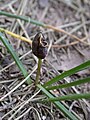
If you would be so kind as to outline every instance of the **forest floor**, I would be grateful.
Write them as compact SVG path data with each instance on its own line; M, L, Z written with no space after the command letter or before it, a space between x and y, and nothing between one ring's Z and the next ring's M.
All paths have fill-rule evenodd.
M82 40L84 37L85 39L84 41L88 43L88 44L78 41L75 39L63 33L59 32L55 32L55 31L37 26L30 23L27 23L23 21L8 17L4 16L0 16L0 27L1 27L27 38L33 39L34 35L39 31L43 31L42 32L45 36L48 42L49 46L49 51L47 56L43 62L41 74L41 82L45 82L59 74L74 67L79 65L85 61L90 60L90 46L88 45L90 42L90 1L88 0L52 0L11 0L0 0L0 10L1 10L15 14L24 16L28 16L33 19L36 20L43 22L43 23L55 26L59 28L61 28L71 34L73 34ZM11 64L13 60L3 44L0 41L0 96L4 95L17 85L23 78L19 70L14 63L12 66ZM32 93L32 89L31 89L30 85L22 84L24 85L20 86L17 90L13 92L13 94L8 96L5 100L0 103L0 120L12 120L11 115L12 117L12 111L15 107L20 105L21 106L23 102L28 100ZM59 110L55 108L55 106L50 105L55 109L52 111L50 111L50 107L47 105L31 103L27 103L21 110L17 109L13 111L17 111L16 117L18 117L31 106L31 110L23 117L19 119L22 120L36 120L35 115L36 113L40 112L41 118L43 120L65 120L65 119ZM30 72L33 70L37 60L36 60L35 56L32 55L30 44L27 43L12 37L10 35L6 34L5 33L6 37L10 40L10 42L17 53L18 53L19 57L23 57L22 60L21 60L28 72ZM70 110L72 110L78 114L82 119L83 120L90 120L90 101L88 100L81 100L83 101L77 100L79 101L69 101L65 103L70 107ZM90 83L82 85L81 85L74 88L62 90L63 91L54 91L57 96L60 92L67 94L70 92L68 91L73 91L76 93L80 92L81 93L85 93L90 90ZM88 69L71 76L70 78L67 78L67 80L72 81L78 78L83 78L86 76L90 76L90 69ZM33 80L35 79L36 71L30 76ZM16 120L14 115L12 118Z

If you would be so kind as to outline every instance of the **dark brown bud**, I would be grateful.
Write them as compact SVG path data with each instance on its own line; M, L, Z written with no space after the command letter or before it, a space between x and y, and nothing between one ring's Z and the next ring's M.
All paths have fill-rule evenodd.
M47 48L48 44L44 36L40 31L39 33L37 33L32 43L32 50L33 54L39 58L44 59L46 57L47 53Z

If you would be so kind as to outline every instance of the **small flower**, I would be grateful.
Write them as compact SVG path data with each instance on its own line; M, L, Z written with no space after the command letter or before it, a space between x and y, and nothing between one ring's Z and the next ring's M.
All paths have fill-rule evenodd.
M32 43L32 51L34 55L41 59L44 59L46 57L47 53L47 48L48 44L44 36L40 31L39 33L37 33Z

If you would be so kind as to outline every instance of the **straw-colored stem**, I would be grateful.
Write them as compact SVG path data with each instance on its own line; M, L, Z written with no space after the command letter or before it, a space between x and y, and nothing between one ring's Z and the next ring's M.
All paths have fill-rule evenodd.
M14 33L10 31L6 30L2 28L0 28L0 31L3 32L4 32L12 36L13 37L20 39L23 41L27 42L31 44L32 44L32 41L31 40L21 36Z
M35 86L38 84L39 80L41 67L42 61L42 59L38 58L38 65L36 77L35 84Z
M56 27L50 25L46 25L45 27L53 30L59 32L61 32L68 35L69 36L77 40L78 41L83 43L87 45L90 45L90 43L88 43L81 40L83 39L80 39L76 36L69 33L64 30L59 28L59 29Z
M45 28L47 28L51 29L55 31L61 32L68 35L69 36L77 40L78 41L83 43L87 45L90 45L90 43L85 42L81 40L81 39L76 36L69 33L62 29L49 25L48 25L36 20L34 20L29 17L20 16L9 13L8 12L0 11L0 15L4 15L9 17L18 19L23 20L27 22L29 22L36 25L41 26Z
M32 40L26 38L12 32L4 29L2 28L0 28L0 31L3 32L4 32L12 36L13 37L17 38L21 40L29 43L30 44L32 44ZM73 42L68 45L52 45L52 47L59 47L60 48L70 46L78 43L80 41L77 41ZM84 38L80 40L83 42L85 41L83 40L85 40L89 37L84 37ZM88 43L87 42L87 44L88 44Z

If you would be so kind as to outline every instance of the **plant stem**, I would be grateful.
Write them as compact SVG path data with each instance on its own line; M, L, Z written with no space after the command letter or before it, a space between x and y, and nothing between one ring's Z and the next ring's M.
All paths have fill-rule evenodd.
M41 67L42 61L42 59L38 58L38 65L36 77L35 83L35 87L37 85L39 80Z
M2 41L2 42L5 46L12 56L17 65L24 76L26 78L28 76L28 72L27 71L24 67L20 60L19 59L17 55L13 49L11 45L11 43L10 45L7 38L5 38L5 37L1 32L0 34L0 41ZM28 79L27 80L27 84L31 84L32 80L30 78Z
M27 22L29 22L33 24L37 24L36 25L44 27L45 25L45 24L36 20L34 20L29 17L24 16L14 15L14 14L3 11L0 10L0 15L4 15L12 18L23 20Z
M12 36L13 37L20 39L23 41L27 42L31 44L32 44L32 41L31 40L24 37L16 34L12 32L2 28L0 28L0 31L3 32L4 32Z
M43 23L39 21L31 19L30 17L22 16L15 15L7 12L3 11L0 10L0 15L4 15L9 17L18 19L23 20L27 22L29 22L36 25L41 26L45 28L51 29L58 32L61 32L77 40L78 41L83 43L87 45L90 45L90 43L85 42L81 40L81 39L76 36L69 33L62 29L49 25Z

